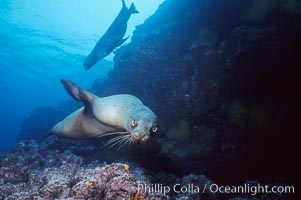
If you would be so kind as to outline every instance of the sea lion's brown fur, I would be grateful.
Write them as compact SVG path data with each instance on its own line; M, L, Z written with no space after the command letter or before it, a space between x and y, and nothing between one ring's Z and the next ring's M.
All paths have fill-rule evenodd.
M149 139L152 133L157 131L157 116L137 98L131 95L123 94L100 98L80 88L70 81L62 80L63 85L71 96L75 99L83 103L85 106L72 113L63 120L55 125L50 132L59 137L64 137L78 139L82 139L99 137L116 132L129 132L132 141L142 143ZM137 122L137 125L133 126L133 121Z

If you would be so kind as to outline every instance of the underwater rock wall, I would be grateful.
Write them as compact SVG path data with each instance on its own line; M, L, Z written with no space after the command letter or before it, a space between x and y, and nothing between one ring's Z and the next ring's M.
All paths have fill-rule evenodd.
M211 14L220 10L213 6L215 2L189 0L191 1L165 1L154 15L147 20L135 30L131 43L122 47L116 52L114 70L111 71L107 91L101 94L106 95L124 92L131 93L138 96L148 105L153 105L153 109L157 111L162 120L169 120L167 124L173 121L206 114L217 106L218 102L217 98L219 90L216 81L222 81L220 75L223 69L213 62L214 52L220 38L224 37L224 31L217 32L214 28L219 23L223 15L228 15L230 11L225 8L222 15L213 15ZM206 7L210 7L211 11L207 11ZM157 104L161 108L154 108ZM209 18L212 23L207 23ZM224 6L220 4L218 8ZM233 23L232 16L230 22Z

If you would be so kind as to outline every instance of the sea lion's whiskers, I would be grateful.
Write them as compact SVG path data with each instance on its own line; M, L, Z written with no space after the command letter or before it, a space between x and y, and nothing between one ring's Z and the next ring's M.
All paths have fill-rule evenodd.
M122 148L123 148L125 144L128 139L129 138L126 138L122 139L122 140L119 144L119 146L117 150L118 151Z
M108 141L104 146L105 147L109 145L112 145L108 148L111 148L113 144L114 147L116 144L117 143L121 140L128 137L130 135L122 135L120 136L119 136Z
M129 132L113 132L111 133L107 133L99 136L96 138L106 137L104 136L118 135L122 135L129 134Z
M115 144L118 146L117 151L119 151L123 145L124 143L128 138L129 137L124 137L124 138L120 140Z
M125 140L124 146L128 146L131 139L131 136L129 136L126 141Z
M127 139L128 136L126 136L128 135L124 136L118 140L113 143L108 147L109 149L121 143L126 139Z
M129 143L128 144L129 140L131 140L130 134L129 136L123 139L120 139L122 140L117 143L119 143L118 147L119 146L117 150L119 151L120 149L128 145Z
M132 140L130 140L130 144L134 144L134 141Z
M111 139L107 142L107 144L111 144L111 143L119 140L127 136L128 135L120 135L122 136L118 136Z
M126 147L129 139L128 137L124 143L123 142L123 147Z
M105 148L108 146L117 142L124 137L119 136L117 137L112 139L106 142L102 147Z
M127 139L127 138L128 137L124 137L120 139L117 143L118 144L123 144L121 143Z
M130 136L127 140L125 145L128 146L131 144L132 138Z
M107 135L120 134L129 134L131 132L125 131L123 132L115 132L104 134Z

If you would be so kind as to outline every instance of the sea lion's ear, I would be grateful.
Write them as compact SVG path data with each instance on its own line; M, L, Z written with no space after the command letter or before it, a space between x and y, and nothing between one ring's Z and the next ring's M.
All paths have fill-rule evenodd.
M86 108L90 106L94 98L94 95L82 89L78 86L72 82L71 81L62 79L61 82L64 86L67 91L71 97L72 97L76 100L84 103Z

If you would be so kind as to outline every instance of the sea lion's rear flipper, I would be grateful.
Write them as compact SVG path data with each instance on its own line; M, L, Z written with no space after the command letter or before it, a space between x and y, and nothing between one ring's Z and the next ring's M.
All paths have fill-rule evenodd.
M128 9L131 14L135 14L140 12L136 9L136 8L134 4L135 3L132 3L129 9Z
M136 8L133 2L128 9L127 8L125 1L126 0L122 0L122 9L126 9L128 10L130 14L132 14L139 13L139 12Z
M60 139L62 139L51 131L53 130L51 130L45 135L44 135L38 139L38 141L42 141L52 136L56 136L56 142L60 142Z
M47 138L54 135L50 130L48 133L39 138L38 137L38 141L42 141Z
M92 102L94 98L94 95L84 90L72 82L71 81L62 79L61 82L64 86L67 91L71 97L72 97L76 100L82 102L85 106L85 112L90 111L91 111Z

